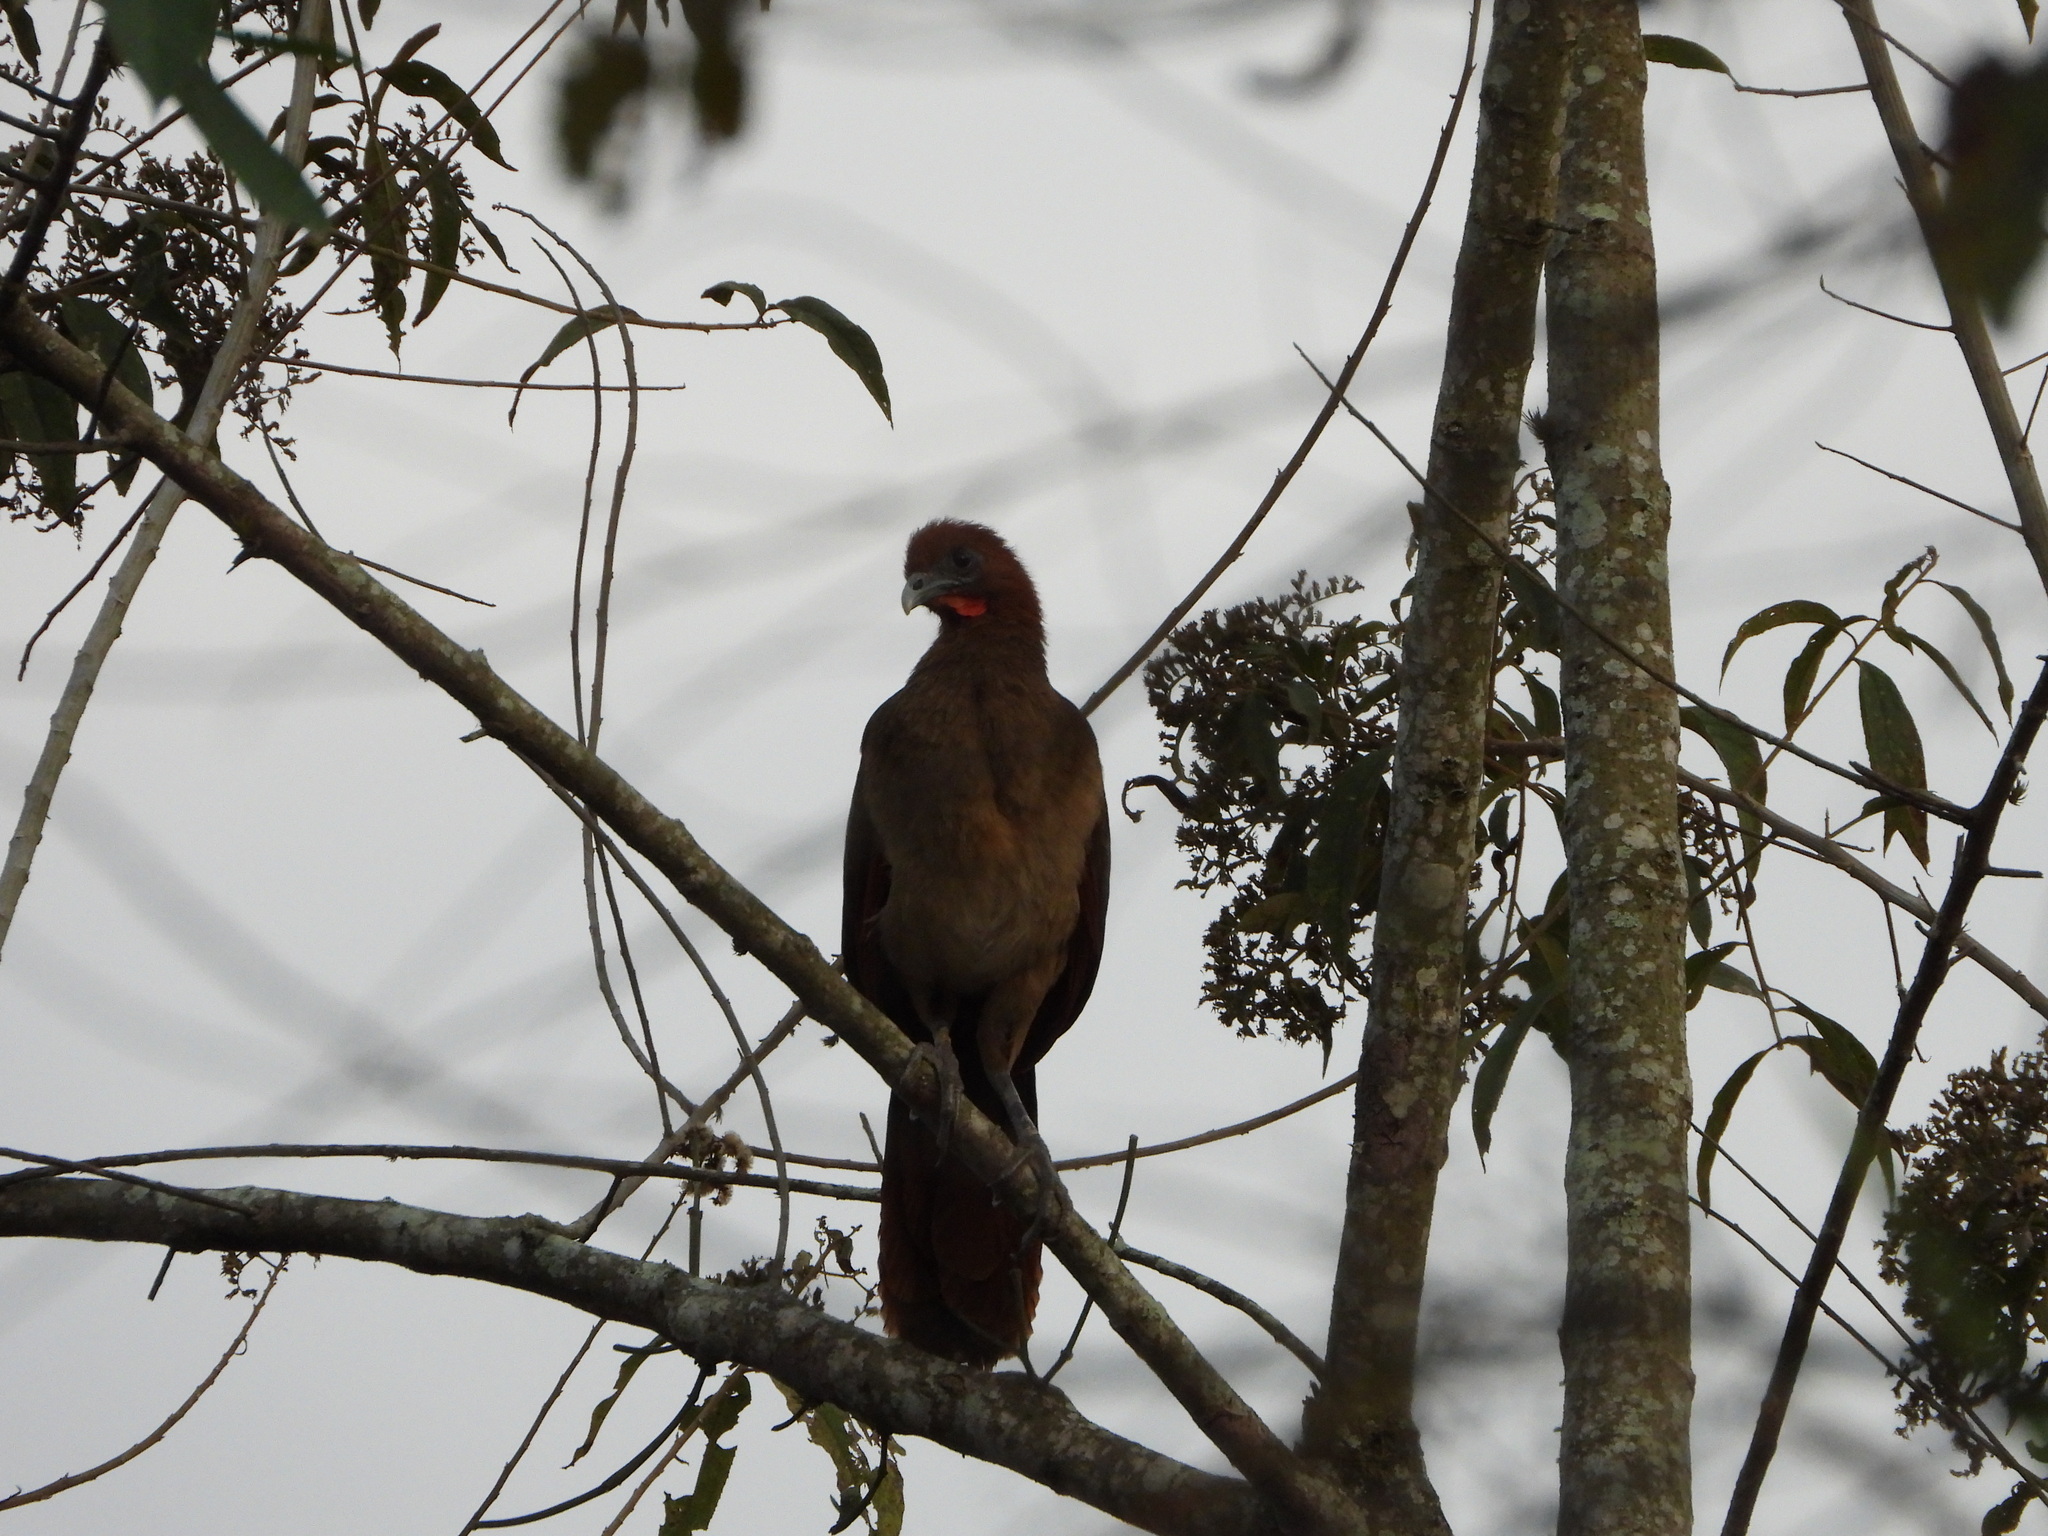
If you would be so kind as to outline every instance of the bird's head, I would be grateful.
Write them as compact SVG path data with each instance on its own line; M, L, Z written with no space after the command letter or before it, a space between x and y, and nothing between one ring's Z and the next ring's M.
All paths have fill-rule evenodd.
M906 615L923 606L932 609L948 627L981 624L1038 626L1041 622L1038 600L1031 579L1007 543L989 527L963 521L941 520L928 524L913 534L906 552L902 604Z

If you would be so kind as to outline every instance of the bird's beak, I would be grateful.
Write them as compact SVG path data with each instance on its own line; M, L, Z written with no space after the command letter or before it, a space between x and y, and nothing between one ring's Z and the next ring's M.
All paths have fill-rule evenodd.
M902 610L907 616L921 606L926 606L936 598L956 589L961 583L935 572L920 572L910 575L902 591Z

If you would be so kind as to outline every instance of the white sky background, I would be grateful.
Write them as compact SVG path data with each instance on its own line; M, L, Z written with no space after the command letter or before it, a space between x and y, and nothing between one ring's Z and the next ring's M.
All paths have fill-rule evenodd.
M1112 11L1114 35L1040 7L786 3L760 29L754 126L739 148L694 174L660 122L629 214L609 219L553 173L543 80L499 119L516 177L475 161L478 183L566 233L642 313L725 319L696 293L722 278L826 297L873 332L896 400L893 432L816 335L636 335L642 379L690 388L647 397L622 546L605 754L797 926L834 947L839 827L863 719L908 671L931 626L896 611L902 538L940 513L987 519L1015 541L1046 596L1055 683L1088 693L1214 558L1294 445L1319 393L1291 345L1334 365L1357 337L1421 177L1457 67L1463 10L1415 0L1379 8L1359 59L1326 94L1280 103L1247 90L1247 73L1312 57L1330 18L1309 6L1196 24L1171 7ZM271 1140L454 1141L639 1156L659 1130L591 982L573 822L471 721L276 569L226 571L234 541L203 509L182 512L101 684L0 972L0 1141L60 1155ZM2048 626L2018 540L1813 449L1820 438L1997 511L2010 503L1950 340L1841 308L1814 281L1922 319L1938 314L1867 98L1737 97L1721 77L1654 69L1653 191L1666 296L1688 302L1665 336L1680 663L1704 687L1740 618L1786 596L1867 612L1887 575L1928 543L1998 617L2021 691ZM163 1447L100 1482L12 1517L21 1531L455 1532L585 1328L558 1306L457 1281L299 1258L243 1358ZM299 397L297 488L332 541L499 605L405 594L565 719L567 584L588 435L587 398L534 395L508 431L503 394L328 377ZM1438 1220L1425 1411L1433 1474L1461 1533L1532 1529L1554 1504L1563 1072L1533 1041L1513 1076L1484 1173L1460 1108ZM1039 1074L1046 1132L1060 1155L1174 1137L1285 1102L1324 1080L1315 1053L1230 1037L1196 1002L1203 903L1172 888L1181 868L1165 807L1118 827L1110 951L1093 1005ZM240 1324L209 1259L181 1257L151 1305L157 1251L21 1242L0 1253L0 1486L34 1485L118 1450L176 1404ZM1126 1235L1244 1288L1320 1343L1349 1119L1343 1098L1251 1137L1140 1166ZM2005 1490L1953 1482L1945 1443L1896 1440L1877 1370L1824 1323L1756 1529L1957 1530ZM1379 609L1399 584L1409 484L1364 431L1340 419L1214 601L1277 591L1297 569L1358 574ZM1717 1524L1789 1290L1721 1231L1699 1231L1700 1518ZM1883 1046L1891 976L1874 900L1776 857L1760 918L1770 978ZM1417 458L1424 452L1470 132L1353 397ZM208 1164L194 1182L265 1182L484 1213L583 1210L598 1178L468 1165ZM1705 42L1756 84L1814 87L1857 79L1849 38L1831 4L1707 0L1651 8L1645 25ZM1729 1145L1817 1219L1849 1119L1823 1083L1774 1058L1739 1110ZM912 1441L907 1461L911 1531L1097 1531L1111 1522L1015 1478ZM596 1480L672 1413L686 1366L651 1364L583 1467L559 1473L612 1366L581 1375L498 1513L541 1507ZM809 1026L774 1060L778 1115L793 1147L856 1156L886 1097L871 1073ZM830 1525L827 1464L762 1400L748 1416L719 1529L801 1531ZM404 350L407 370L505 379L536 357L557 318L458 288ZM1105 1424L1207 1465L1208 1447L1098 1321L1063 1382ZM699 1092L725 1075L730 1038L652 920L635 921L666 1065ZM2025 1009L1964 967L1936 1010L1902 1123L1954 1067L2037 1037ZM1155 1288L1256 1405L1292 1434L1306 1373L1240 1317L1161 1279ZM0 634L19 642L117 524L103 505L84 540L5 529ZM511 8L465 0L389 0L366 49L377 60L427 20L445 24L425 57L467 80L513 35ZM1993 746L1925 662L1886 661L1920 714L1936 788L1974 800ZM0 785L23 782L90 609L81 603L0 698ZM1885 6L1887 25L1940 63L2021 40L2011 0ZM1699 1099L1770 1035L1757 1005L1714 993L1692 1017ZM2040 885L2001 882L1981 899L1976 932L2038 973ZM1111 784L1156 767L1153 726L1134 683L1096 717ZM710 1269L773 1247L773 1200L747 1192L706 1222ZM1755 641L1730 675L1729 701L1768 723L1793 637ZM783 999L701 920L687 919L757 1035ZM316 357L391 367L374 319L320 320ZM1983 692L1990 673L1965 621L1936 594L1919 618ZM1789 1261L1799 1240L1723 1169L1715 1192ZM1773 797L1813 822L1855 797L1782 770ZM514 214L487 214L533 291L559 291ZM2013 814L2003 864L2048 859L2038 796ZM1057 1349L1078 1294L1049 1275L1039 1350ZM658 1211L648 1194L604 1238L637 1252ZM1116 1176L1077 1178L1082 1208L1106 1221ZM1861 756L1846 695L1819 739ZM548 1527L598 1532L615 1498ZM1932 88L1907 67L1927 133L1940 124ZM2038 349L2033 319L2002 339L2014 361ZM233 442L230 460L267 485L261 452ZM728 1122L758 1140L758 1110L742 1095Z

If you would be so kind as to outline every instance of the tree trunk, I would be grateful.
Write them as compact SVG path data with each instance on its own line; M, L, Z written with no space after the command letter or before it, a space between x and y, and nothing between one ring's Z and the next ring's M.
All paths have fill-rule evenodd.
M1565 850L1569 869L1571 1020L1557 1044L1570 1069L1572 1116L1566 1167L1568 1269L1561 1341L1565 1378L1558 1531L1564 1536L1646 1536L1691 1528L1689 1219L1686 1168L1690 1089L1685 1053L1683 966L1684 887L1676 813L1677 699L1651 675L1670 676L1672 662L1668 567L1669 494L1659 462L1658 317L1641 122L1646 75L1635 0L1577 0L1580 25L1572 59L1558 195L1560 246L1548 269L1549 406L1544 432L1556 492L1559 591L1572 616L1562 622L1561 698L1566 736Z
M1413 508L1418 552L1401 664L1401 709L1380 902L1373 940L1371 1012L1363 1046L1341 1252L1333 1291L1327 1373L1305 1414L1305 1449L1331 1465L1380 1526L1403 1532L1445 1531L1412 1414L1417 1326L1437 1179L1461 1082L1465 936L1497 610L1499 563L1485 537L1505 541L1520 458L1520 415L1533 353L1537 296L1553 210L1554 164L1561 126L1566 42L1557 0L1503 0L1495 9L1484 74L1472 191L1453 289L1444 368L1432 436L1426 502Z

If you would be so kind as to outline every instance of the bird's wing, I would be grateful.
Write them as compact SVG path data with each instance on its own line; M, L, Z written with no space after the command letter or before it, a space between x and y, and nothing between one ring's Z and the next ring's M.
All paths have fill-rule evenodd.
M885 956L875 925L890 892L891 872L866 804L861 780L857 779L849 811L844 850L841 956L848 981L916 1040L926 1036L902 979Z
M1031 1068L1075 1021L1090 997L1102 957L1110 878L1110 823L1106 802L1091 832L1079 886L1079 914L1069 943L1065 968L1044 997L1016 1066L1020 1070Z

